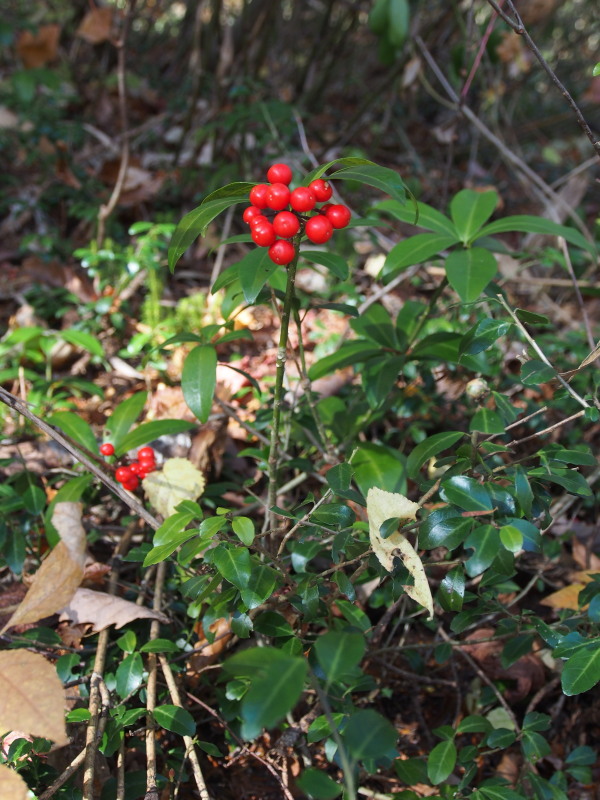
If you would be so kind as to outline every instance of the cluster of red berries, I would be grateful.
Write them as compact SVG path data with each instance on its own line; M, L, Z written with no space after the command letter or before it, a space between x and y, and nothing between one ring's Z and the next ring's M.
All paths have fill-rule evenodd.
M154 452L152 448L147 446L139 449L137 453L137 460L132 462L127 466L119 466L115 471L115 479L122 484L124 488L130 491L135 491L138 487L141 479L145 478L147 474L155 471L156 465ZM110 456L114 455L114 447L111 443L107 442L100 446L100 453L105 456Z
M268 184L264 183L254 186L249 193L251 205L244 211L243 219L250 227L252 240L258 245L269 248L269 256L273 262L279 265L289 264L295 256L295 247L290 240L303 232L312 243L323 244L330 239L335 229L347 227L351 217L350 211L345 205L328 203L333 193L330 185L323 179L313 180L309 185L290 190L289 185L292 179L292 170L287 164L278 163L272 165L267 172ZM306 213L317 211L314 215L307 217ZM324 203L317 209L317 203ZM268 216L269 211L277 213Z

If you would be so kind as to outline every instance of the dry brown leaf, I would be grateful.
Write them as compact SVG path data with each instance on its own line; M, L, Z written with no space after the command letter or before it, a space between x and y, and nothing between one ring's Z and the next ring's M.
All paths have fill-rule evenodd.
M148 499L151 504L165 519L174 513L177 506L184 500L197 500L204 490L205 484L205 479L202 473L193 466L189 460L182 458L172 458L165 461L162 471L152 473L143 480L142 485Z
M86 540L85 531L81 523L81 506L77 503L65 502L56 504L52 519L53 524L61 537L60 541L41 565L36 573L26 596L3 629L4 631L13 626L31 623L52 615L67 604L83 578Z
M77 625L89 622L92 626L92 632L98 632L111 625L120 628L138 618L145 618L156 619L164 623L169 623L169 619L166 615L114 596L88 589L79 588L72 597L69 603L60 609L61 620L70 620L72 624Z
M64 689L53 665L40 655L23 649L0 652L0 731L5 732L17 729L49 739L62 746L68 743L64 719ZM1 797L13 796L0 793Z
M572 546L572 555L575 562L583 569L596 570L596 571L600 570L600 557L590 551L584 542L574 539Z
M76 34L91 44L99 44L105 42L110 38L113 13L112 7L95 7L87 13L78 28Z
M599 574L600 570L588 570L581 572L573 573L574 582L552 593L540 601L541 604L555 609L564 609L579 610L578 596L581 591L592 579L589 575Z
M17 52L26 69L41 67L56 59L61 27L57 24L41 25L35 34L30 31L26 31L20 34L17 40L16 46Z
M12 769L5 765L0 765L0 797L5 798L10 798L10 800L27 800L29 796L29 792L28 787L24 780Z

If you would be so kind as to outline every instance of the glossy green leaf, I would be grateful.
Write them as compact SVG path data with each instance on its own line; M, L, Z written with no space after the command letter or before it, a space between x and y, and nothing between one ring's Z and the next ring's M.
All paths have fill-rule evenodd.
M132 653L124 658L119 665L116 671L116 689L117 693L122 700L134 692L141 686L143 681L144 667L142 659L139 653Z
M568 659L562 670L561 677L562 688L565 695L572 696L587 691L600 682L600 642L589 648L581 649Z
M355 366L374 356L379 356L382 348L374 346L372 342L360 340L345 343L334 353L319 360L310 367L308 373L309 378L313 381L339 369L343 368L350 365Z
M473 478L462 475L450 477L443 481L441 489L444 499L467 511L492 511L494 507L492 499L486 487Z
M247 584L241 591L242 600L248 609L256 608L269 598L278 584L278 573L271 568L263 565L253 565L251 574Z
M347 261L338 254L327 251L313 251L301 250L301 257L309 262L319 264L323 266L333 275L341 280L346 280L349 275L349 267Z
M461 564L450 570L443 579L440 585L438 593L438 599L442 607L446 611L460 611L462 608L465 590L465 581L464 570Z
M462 356L463 353L474 355L485 350L494 344L500 338L508 333L512 326L511 322L497 320L489 318L484 318L471 328L463 337L460 344L459 351Z
M341 680L358 664L363 657L366 645L364 635L357 633L348 633L340 631L329 631L316 639L314 646L317 659L329 682Z
M169 268L172 273L178 261L187 249L199 235L204 235L207 227L214 218L231 206L241 202L248 201L249 190L256 184L244 182L235 182L223 187L208 195L199 206L184 216L178 224L171 239L168 254Z
M46 493L39 487L34 485L29 485L22 495L22 500L24 508L32 515L37 515L45 508L47 501Z
M357 318L350 321L350 327L357 333L359 337L370 340L386 348L396 348L398 345L398 339L394 324L388 311L380 303L374 303Z
M328 484L334 492L345 491L349 489L353 473L353 469L351 465L345 461L332 467L326 472L325 476Z
M532 359L527 361L522 365L521 372L521 380L524 385L529 386L535 386L542 383L546 383L552 380L556 377L556 372L552 367L537 359Z
M524 800L523 796L507 786L493 785L487 785L479 787L479 791L486 800ZM494 745L500 747L505 747L509 745Z
M323 176L327 170L334 166L351 167L367 165L365 166L376 166L373 161L359 157L342 157L344 158L335 159L319 166L307 174L304 179L302 185L306 186L312 181Z
M485 717L478 715L469 715L461 720L458 726L457 733L463 733L478 732L487 733L491 731L492 729L491 723Z
M422 548L431 549L442 546L452 550L462 543L473 528L474 522L472 518L459 516L459 511L451 506L433 510L421 524L419 528L419 543Z
M456 292L463 302L471 302L477 299L488 284L493 279L497 272L497 261L491 252L480 247L471 247L471 248L452 251L446 259L445 264L446 274L450 285Z
M469 557L465 564L465 569L469 577L474 577L484 572L492 563L498 552L500 546L499 535L497 529L491 525L480 525L475 528L464 543L465 549L474 549L475 552Z
M145 642L139 649L139 653L167 653L171 654L180 652L180 648L177 643L169 639L158 638Z
M232 521L232 528L234 532L243 543L248 547L254 541L255 533L254 524L250 518L246 517L235 517Z
M429 461L429 459L450 448L458 442L466 434L456 431L446 431L428 437L413 448L408 456L406 464L407 473L410 478L415 478L423 464Z
M165 704L156 707L153 712L154 719L160 727L173 733L183 736L195 737L196 731L196 724L192 715L185 709L175 705Z
M77 444L79 444L94 454L99 454L99 446L94 433L90 425L80 416L74 412L66 411L60 411L52 414L47 421L52 425L60 429Z
M492 410L486 407L481 407L476 412L470 422L469 429L472 432L476 431L487 434L505 433L505 425L499 414Z
M466 244L470 243L478 232L493 213L498 203L498 195L495 191L477 192L468 188L457 193L452 199L450 205L450 213L460 240Z
M144 557L143 566L148 567L166 560L179 547L198 535L196 530L191 529L189 530L182 530L177 533L172 533L168 541L160 545L153 546Z
M529 478L534 478L538 480L557 484L566 490L570 493L586 497L590 497L592 492L584 476L575 470L564 470L559 472L554 469L549 473L545 467L539 467L528 471Z
M185 402L192 412L201 422L205 423L210 415L216 383L217 353L212 345L199 345L192 350L185 359L181 382Z
M333 800L342 793L342 787L329 777L326 773L319 769L310 768L305 770L296 781L296 783L302 791L315 800Z
M437 785L441 784L450 776L454 769L456 762L457 754L456 747L453 740L450 739L439 743L430 751L427 761L427 771L429 779L433 785Z
M502 545L509 551L513 553L517 553L522 549L523 543L523 536L521 532L517 527L510 525L505 525L500 528L499 535Z
M110 440L117 450L122 440L141 413L147 400L147 392L137 392L122 402L118 404L105 423L105 429L110 435Z
M372 164L348 166L336 171L329 176L328 180L350 180L374 187L389 195L394 199L400 202L405 202L406 197L404 184L399 174L390 168Z
M145 423L139 426L125 436L120 443L119 447L115 448L117 457L122 455L131 449L135 449L164 435L172 435L192 429L194 424L183 420L175 419L165 419Z
M387 401L397 382L406 359L402 356L391 356L386 354L370 359L363 367L361 373L362 385L370 408L377 409Z
M105 354L101 343L98 338L87 332L71 329L60 330L60 338L76 346L86 350L93 355L103 358Z
M396 450L383 445L372 443L365 443L358 447L352 457L352 465L354 469L354 480L365 497L369 488L376 487L391 492L406 493L406 476L404 460L400 453Z
M177 512L166 519L155 532L153 539L153 546L159 546L169 543L178 534L185 529L190 522L195 518L195 514L188 512ZM195 535L195 531L190 531L189 536Z
M221 575L240 590L246 588L249 582L252 570L252 566L249 551L244 547L237 547L220 544L214 550L212 556L214 564Z
M395 728L387 719L377 712L371 709L359 711L352 715L343 731L343 740L350 754L357 760L381 757L393 751L395 747L398 736Z
M326 715L319 715L310 725L307 732L307 740L309 744L317 742L331 736L332 731L329 720ZM333 722L337 730L344 718L344 714L340 713L333 713L331 716Z
M275 638L292 636L294 632L291 626L281 614L273 611L263 611L254 619L254 628L258 633Z
M525 516L529 517L531 514L533 499L533 493L525 471L520 465L515 466L514 483L517 499Z
M596 249L593 243L587 240L579 231L542 217L525 215L506 216L483 227L478 233L479 237L491 236L498 233L513 232L535 233L553 236L561 236L568 242L588 251L593 255L597 255Z
M501 656L501 662L503 669L507 669L521 657L530 653L535 639L535 635L531 633L521 633L506 641L503 648Z
M388 35L391 44L396 47L400 47L406 39L409 31L410 17L410 8L407 0L390 0L388 11L388 18L389 22Z
M457 233L451 220L433 207L420 202L416 202L416 207L412 204L401 204L393 200L385 200L376 204L373 208L390 214L401 221L430 230L436 233L451 237L458 241Z
M311 523L318 525L323 525L329 527L348 527L356 520L356 516L350 507L344 504L336 503L332 503L321 506L311 514L310 519Z
M382 271L382 277L386 282L395 276L404 269L427 260L447 249L458 242L457 235L433 232L429 233L416 234L405 239L394 246L387 255Z
M258 247L249 251L238 265L239 268L238 275L240 283L246 303L253 304L271 276L278 268L270 258L268 254L268 248Z

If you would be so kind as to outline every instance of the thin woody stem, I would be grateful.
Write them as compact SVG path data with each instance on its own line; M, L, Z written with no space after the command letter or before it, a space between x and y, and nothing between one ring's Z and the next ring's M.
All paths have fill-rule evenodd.
M277 490L277 477L280 442L281 408L283 400L283 386L285 371L289 326L295 294L295 281L299 252L299 236L294 239L295 254L294 258L287 268L287 281L281 318L281 324L276 366L276 371L269 456L268 462L269 470L269 480L267 506L267 513L265 517L265 529L274 530L276 522L276 515L271 509L276 504Z

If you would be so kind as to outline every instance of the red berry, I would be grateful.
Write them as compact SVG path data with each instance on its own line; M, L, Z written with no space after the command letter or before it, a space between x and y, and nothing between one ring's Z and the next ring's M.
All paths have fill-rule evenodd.
M316 244L322 244L328 241L333 234L333 226L327 217L320 214L318 214L308 220L305 227L305 232L310 241Z
M326 211L327 218L335 229L340 229L347 226L351 218L351 212L345 205L337 204L329 207Z
M282 265L287 265L295 258L295 249L292 243L282 239L279 239L269 247L268 255L275 264Z
M251 218L249 225L251 230L255 227L260 226L264 224L270 224L268 218L262 214L260 214Z
M273 218L273 227L277 236L284 238L290 238L296 235L299 231L300 227L300 223L297 216L293 213L288 211L282 211Z
M317 202L323 202L328 200L332 197L333 191L331 185L322 179L316 179L309 184L309 187L315 195Z
M280 183L288 185L291 181L293 176L291 168L287 164L281 163L275 163L267 170L267 179L272 183Z
M319 213L324 214L326 214L328 209L332 207L334 205L331 203L324 203L319 209Z
M290 190L284 183L273 183L271 186L267 194L267 203L269 208L278 211L285 209L288 205L290 197Z
M101 454L105 456L110 456L114 455L115 450L112 443L106 442L101 445L99 449Z
M246 223L250 223L251 219L261 214L261 209L256 206L252 205L245 209L243 215L243 219Z
M154 456L147 457L149 456L139 457L138 455L138 461L141 466L145 469L149 466L155 466L156 462Z
M123 482L123 487L127 490L131 491L135 491L139 485L139 480L137 476L133 475L130 478Z
M267 194L270 188L268 184L259 184L250 189L249 197L251 204L261 209L266 208L267 206Z
M268 247L276 242L276 235L273 226L270 222L267 222L263 225L252 227L251 236L253 241L258 245L262 247Z
M126 466L120 466L115 472L115 477L117 481L121 483L125 483L125 482L133 477L135 477L130 468Z
M129 467L133 475L138 476L140 475L143 470L144 472L144 468L141 463L140 463L136 461L130 464Z
M141 464L141 470L139 474L140 479L142 479L152 472L156 470L156 464Z
M154 460L155 456L154 451L151 447L146 446L139 449L137 455L139 460L150 458Z
M310 188L306 187L299 187L292 191L289 202L293 209L298 212L304 212L312 210L316 204L316 197Z

